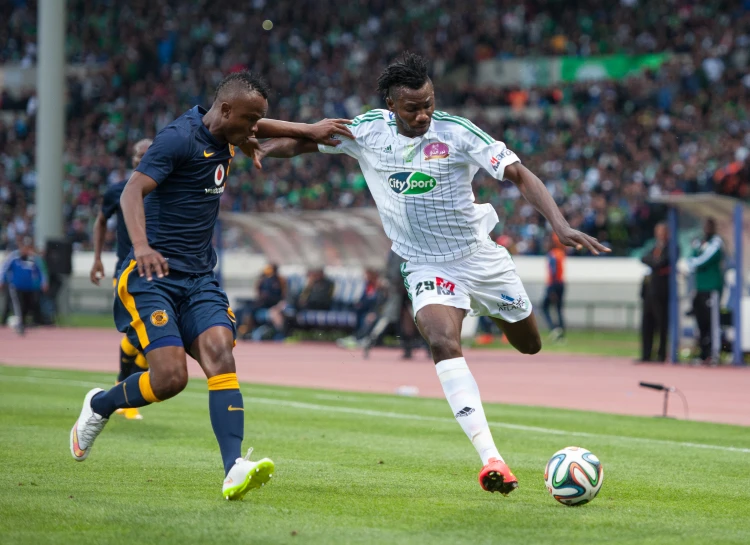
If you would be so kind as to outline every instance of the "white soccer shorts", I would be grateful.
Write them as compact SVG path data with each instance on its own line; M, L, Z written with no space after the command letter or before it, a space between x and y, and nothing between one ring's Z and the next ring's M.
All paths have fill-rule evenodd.
M487 316L497 318L512 324L528 317L532 311L532 306L509 253L505 248L487 239L479 250L470 256L459 260L442 263L419 263L407 262L402 265L402 272L407 290L412 301L414 317L425 305L436 304L450 306L466 310L470 316Z

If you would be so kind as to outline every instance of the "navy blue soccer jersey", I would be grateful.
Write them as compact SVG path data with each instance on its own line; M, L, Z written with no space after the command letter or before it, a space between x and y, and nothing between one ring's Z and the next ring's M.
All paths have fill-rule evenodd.
M168 259L169 268L188 273L205 273L213 270L217 260L212 244L212 238L231 161L235 151L233 145L218 142L204 125L202 119L207 111L199 106L195 106L158 133L136 169L156 181L159 186L145 198L146 235L150 246Z
M130 252L131 246L131 242L129 236L119 203L121 194L128 180L124 180L110 186L103 195L101 212L106 220L116 214L117 219L116 234L116 247L117 263L115 273L119 270L122 263Z

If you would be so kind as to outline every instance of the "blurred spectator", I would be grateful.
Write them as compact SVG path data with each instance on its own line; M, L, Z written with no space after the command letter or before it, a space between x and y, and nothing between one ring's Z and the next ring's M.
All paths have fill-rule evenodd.
M267 264L256 284L256 298L247 303L243 311L243 320L238 330L239 336L244 339L255 330L258 323L274 322L273 318L274 314L279 315L286 303L287 293L287 287L286 280L279 274L278 265L274 264ZM279 332L282 328L283 320L274 324ZM275 314L272 309L280 311Z
M44 320L42 315L41 300L41 293L48 291L49 283L46 266L41 257L37 255L33 246L33 240L29 237L25 237L19 244L19 249L10 253L0 267L0 288L7 284L9 297L3 317L2 323L7 323L11 305L16 319L16 328L20 336L24 334L28 316L32 318L34 325L44 325Z
M650 268L649 272L644 278L641 289L642 305L642 349L640 362L647 362L654 361L652 358L654 334L658 331L659 339L656 362L662 363L666 361L668 324L669 286L669 277L671 269L669 254L669 231L666 223L658 223L654 231L655 241L655 246L642 257L642 262Z
M703 364L714 365L719 364L719 356L721 345L720 316L720 300L724 285L723 260L723 241L716 232L716 224L714 218L707 218L704 223L704 239L694 242L693 255L687 262L689 269L695 276L695 286L696 292L693 304L693 310L699 330L700 357Z
M334 283L330 278L326 277L323 269L318 268L309 270L307 277L307 282L296 300L295 305L295 310L330 310L333 303Z
M550 330L550 336L553 341L561 340L565 334L565 325L563 315L563 307L565 287L565 272L566 248L561 244L557 235L553 233L549 241L549 248L547 254L547 284L542 307L543 314ZM555 320L550 315L550 305L554 305L557 316Z
M368 357L370 349L380 343L387 330L395 327L403 352L403 358L408 360L412 357L414 348L426 345L418 334L412 311L412 304L405 287L401 267L405 260L391 250L388 256L385 272L385 278L388 282L387 299L379 309L376 321L365 337L358 343L364 348L364 358Z
M360 345L360 341L365 338L372 329L379 315L379 311L386 300L388 296L388 289L381 279L377 270L368 268L365 272L365 287L362 295L359 301L354 305L353 309L357 314L357 325L354 334L337 340L338 345L345 348L354 348Z

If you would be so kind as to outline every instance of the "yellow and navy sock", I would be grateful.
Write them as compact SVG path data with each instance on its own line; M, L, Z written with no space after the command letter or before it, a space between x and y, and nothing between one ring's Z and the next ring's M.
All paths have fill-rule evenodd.
M121 382L138 370L136 366L136 359L139 354L138 349L128 340L127 336L124 336L121 341L119 352L120 356L119 375L118 373L117 382Z
M149 372L143 372L131 375L106 392L100 393L93 397L91 402L91 406L94 412L105 418L109 418L118 408L136 408L145 406L160 401L154 394L151 385Z
M237 458L241 457L241 447L244 434L244 407L242 395L240 391L236 373L228 373L208 378L209 398L209 408L211 423L220 448L226 475L234 464Z

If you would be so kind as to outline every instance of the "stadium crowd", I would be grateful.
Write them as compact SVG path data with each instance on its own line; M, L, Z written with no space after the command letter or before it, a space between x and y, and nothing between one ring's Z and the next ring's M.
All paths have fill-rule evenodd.
M383 103L375 93L375 75L396 55L407 48L432 58L438 108L450 111L462 106L475 109L473 121L514 150L545 181L573 226L604 240L620 256L645 243L663 212L646 200L656 194L715 190L749 199L750 195L750 2L672 0L650 4L642 0L559 2L553 0L476 2L476 10L448 0L433 0L404 6L394 0L312 2L308 0L252 0L247 10L215 8L206 0L187 3L174 0L134 0L120 5L110 0L68 0L67 60L90 68L84 78L68 78L64 194L68 235L78 248L91 248L91 228L104 187L129 176L128 149L139 139L151 136L193 104L210 105L214 87L224 73L247 68L263 73L272 87L269 117L311 122L326 117L351 117ZM267 160L261 174L237 156L222 207L235 212L373 206L363 178L354 162L338 156L303 156L290 161ZM493 58L560 55L581 56L668 51L674 55L658 68L624 80L564 84L553 88L480 88L470 83L478 62ZM18 98L5 92L0 97L0 249L10 248L33 228L34 158L36 98L32 91ZM495 204L502 222L495 233L501 242L520 254L543 254L544 223L509 183L501 185L480 172L475 184L476 200ZM11 14L0 30L0 63L36 63L36 3L29 0L0 0L0 12ZM517 114L495 122L484 121L481 110L490 106L505 106ZM576 114L572 119L551 115L555 107L573 106ZM465 66L470 77L457 81L448 75ZM542 116L521 115L529 107L541 108ZM275 24L269 32L261 28L266 18Z

